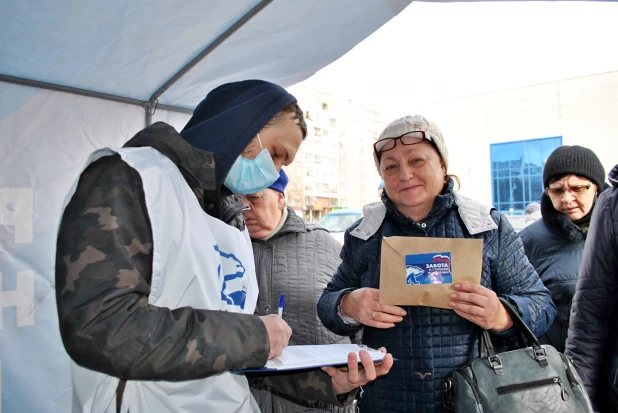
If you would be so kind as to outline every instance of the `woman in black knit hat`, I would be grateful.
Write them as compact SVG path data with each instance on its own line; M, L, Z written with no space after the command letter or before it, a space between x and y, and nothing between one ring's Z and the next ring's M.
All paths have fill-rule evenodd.
M559 352L564 352L568 329L571 304L577 282L578 272L591 215L599 193L605 189L603 166L594 152L587 148L579 146L561 146L552 152L545 164L543 172L543 182L546 192L542 195L541 204L542 218L538 220L520 232L527 256L551 294L558 311L553 324L545 335L539 338L542 343L553 345Z

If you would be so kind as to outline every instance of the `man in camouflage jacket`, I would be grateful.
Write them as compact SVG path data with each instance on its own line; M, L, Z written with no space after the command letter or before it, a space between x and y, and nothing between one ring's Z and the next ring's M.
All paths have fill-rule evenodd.
M143 177L116 153L93 161L82 174L63 214L57 242L56 267L56 292L61 334L66 350L77 365L119 379L112 403L103 411L127 411L121 400L127 381L193 381L218 375L226 371L262 367L268 358L280 353L287 343L289 326L275 316L260 317L229 312L185 307L176 308L158 307L149 303L153 270L153 225L146 204ZM284 127L279 128L280 134L264 144L278 168L291 162L306 132L306 127L294 98L280 87L261 81L245 81L218 87L202 102L181 134L167 124L157 123L143 130L124 146L128 148L151 147L166 157L176 166L206 213L240 230L244 230L243 204L221 184L237 157L253 145L256 133L282 120L282 113L302 130L302 138ZM328 375L318 370L297 375L294 380L278 380L276 376L263 377L264 385L279 392L337 404L351 402L355 392L335 398L336 384L346 392L389 370L389 363L375 369L363 363L367 373L352 378L340 371ZM172 403L168 411L186 410ZM74 406L75 411L89 410L85 406Z

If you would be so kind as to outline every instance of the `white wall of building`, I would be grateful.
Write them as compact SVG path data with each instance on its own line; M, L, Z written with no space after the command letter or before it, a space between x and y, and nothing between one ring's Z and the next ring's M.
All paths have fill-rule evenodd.
M424 115L439 125L448 146L450 156L449 171L459 176L462 181L461 193L468 195L489 205L492 201L491 180L490 144L551 137L562 136L563 145L580 145L592 149L599 157L607 172L618 162L618 71L611 72L461 98L434 103Z

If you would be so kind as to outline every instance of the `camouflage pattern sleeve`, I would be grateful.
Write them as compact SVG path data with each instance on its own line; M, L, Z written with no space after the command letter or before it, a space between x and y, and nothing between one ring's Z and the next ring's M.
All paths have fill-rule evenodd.
M295 372L255 373L246 373L250 386L257 389L264 389L285 397L290 398L311 401L317 401L336 406L344 406L351 405L356 396L357 390L341 395L335 395L331 377L326 373L319 369L317 370L308 370Z
M157 307L147 304L150 287L153 245L151 227L146 208L141 177L116 155L103 158L91 164L81 176L76 191L64 212L57 241L56 266L56 294L61 336L68 354L79 365L123 379L180 381L206 377L232 369L256 368L265 365L269 351L269 341L264 323L256 316L188 308L173 309Z

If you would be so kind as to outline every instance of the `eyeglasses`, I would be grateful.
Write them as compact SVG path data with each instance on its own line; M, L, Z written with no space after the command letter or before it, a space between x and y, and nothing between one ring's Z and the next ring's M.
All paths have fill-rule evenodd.
M576 197L586 192L591 188L592 184L589 183L585 185L569 186L568 188L562 187L558 187L554 188L548 187L546 189L547 194L552 197L560 198L568 191L572 196Z
M431 137L423 131L412 131L414 132L409 132L400 136L391 138L386 138L378 141L373 144L375 154L379 159L382 153L393 149L396 145L396 141L399 140L404 145L412 145L420 143L424 139L431 140Z

